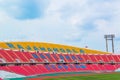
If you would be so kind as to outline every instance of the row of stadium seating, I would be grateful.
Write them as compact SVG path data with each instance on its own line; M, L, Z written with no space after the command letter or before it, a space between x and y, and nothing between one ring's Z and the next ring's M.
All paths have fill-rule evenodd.
M103 65L91 64L93 65L79 64L65 64L67 65L63 64L56 64L58 65L54 64L47 65L41 64L37 65L29 65L15 66L0 66L0 70L3 70L11 72L18 74L25 75L25 76L36 75L47 74L52 73L67 72L89 72L93 71L92 72L96 71L103 72L113 71L119 66L117 65L111 65L107 64Z
M18 63L28 63L44 62L39 64L33 64L31 65L27 64L17 65L10 64L12 65L0 65L0 70L3 70L18 74L24 75L27 76L34 75L47 74L51 73L66 72L83 72L88 71L86 72L97 71L113 71L120 67L119 64L112 65L110 64L106 64L102 65L98 64L90 64L92 65L86 64L74 64L70 62L83 62L83 63L88 61L91 62L101 62L99 61L105 62L109 62L111 61L116 62L120 62L120 55L92 55L94 54L89 55L73 54L64 54L48 53L42 53L37 51L35 52L26 52L22 50L23 51L19 51L5 50L1 49L0 52L0 63L13 63L11 62ZM64 63L62 64L58 63L56 64L55 62L67 62L70 64L66 64ZM45 63L49 63L50 62L54 64L47 64Z
M74 61L83 62L89 61L94 62L100 62L98 61L107 62L113 61L116 62L120 62L120 55L113 55L109 54L105 55L101 54L103 55L95 55L93 54L89 55L73 54L62 54L48 53L32 52L17 51L7 50L0 50L0 63L1 61L6 62L46 62L44 61L53 62L58 62L62 60L65 62L76 62Z

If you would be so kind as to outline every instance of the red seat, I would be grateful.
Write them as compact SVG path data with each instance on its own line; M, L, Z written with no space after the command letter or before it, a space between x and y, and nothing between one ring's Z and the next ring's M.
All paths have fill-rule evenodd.
M6 52L6 50L0 50L0 56L4 59L5 59L6 62L14 62L14 60L9 53Z

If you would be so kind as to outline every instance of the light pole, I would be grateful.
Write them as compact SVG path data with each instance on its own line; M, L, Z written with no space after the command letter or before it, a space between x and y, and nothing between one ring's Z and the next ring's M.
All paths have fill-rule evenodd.
M108 53L108 40L111 40L112 42L112 51L114 54L114 41L115 35L114 34L110 34L108 35L104 35L104 37L106 41L106 50Z

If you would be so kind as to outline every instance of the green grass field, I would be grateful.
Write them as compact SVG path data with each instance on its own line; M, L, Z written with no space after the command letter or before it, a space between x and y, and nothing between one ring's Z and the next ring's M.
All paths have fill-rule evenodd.
M54 78L48 79L43 79L46 80L120 80L120 73L112 73L110 74L98 74L90 75L86 76L88 75L84 76L80 76L68 77L64 77L56 78L52 79Z

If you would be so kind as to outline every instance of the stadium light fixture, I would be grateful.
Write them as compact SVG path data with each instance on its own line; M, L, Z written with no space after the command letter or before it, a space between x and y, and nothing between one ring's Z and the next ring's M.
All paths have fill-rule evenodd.
M111 40L112 42L112 51L114 54L114 41L115 35L113 34L107 34L109 35L104 35L104 37L106 41L106 50L108 53L108 40Z

